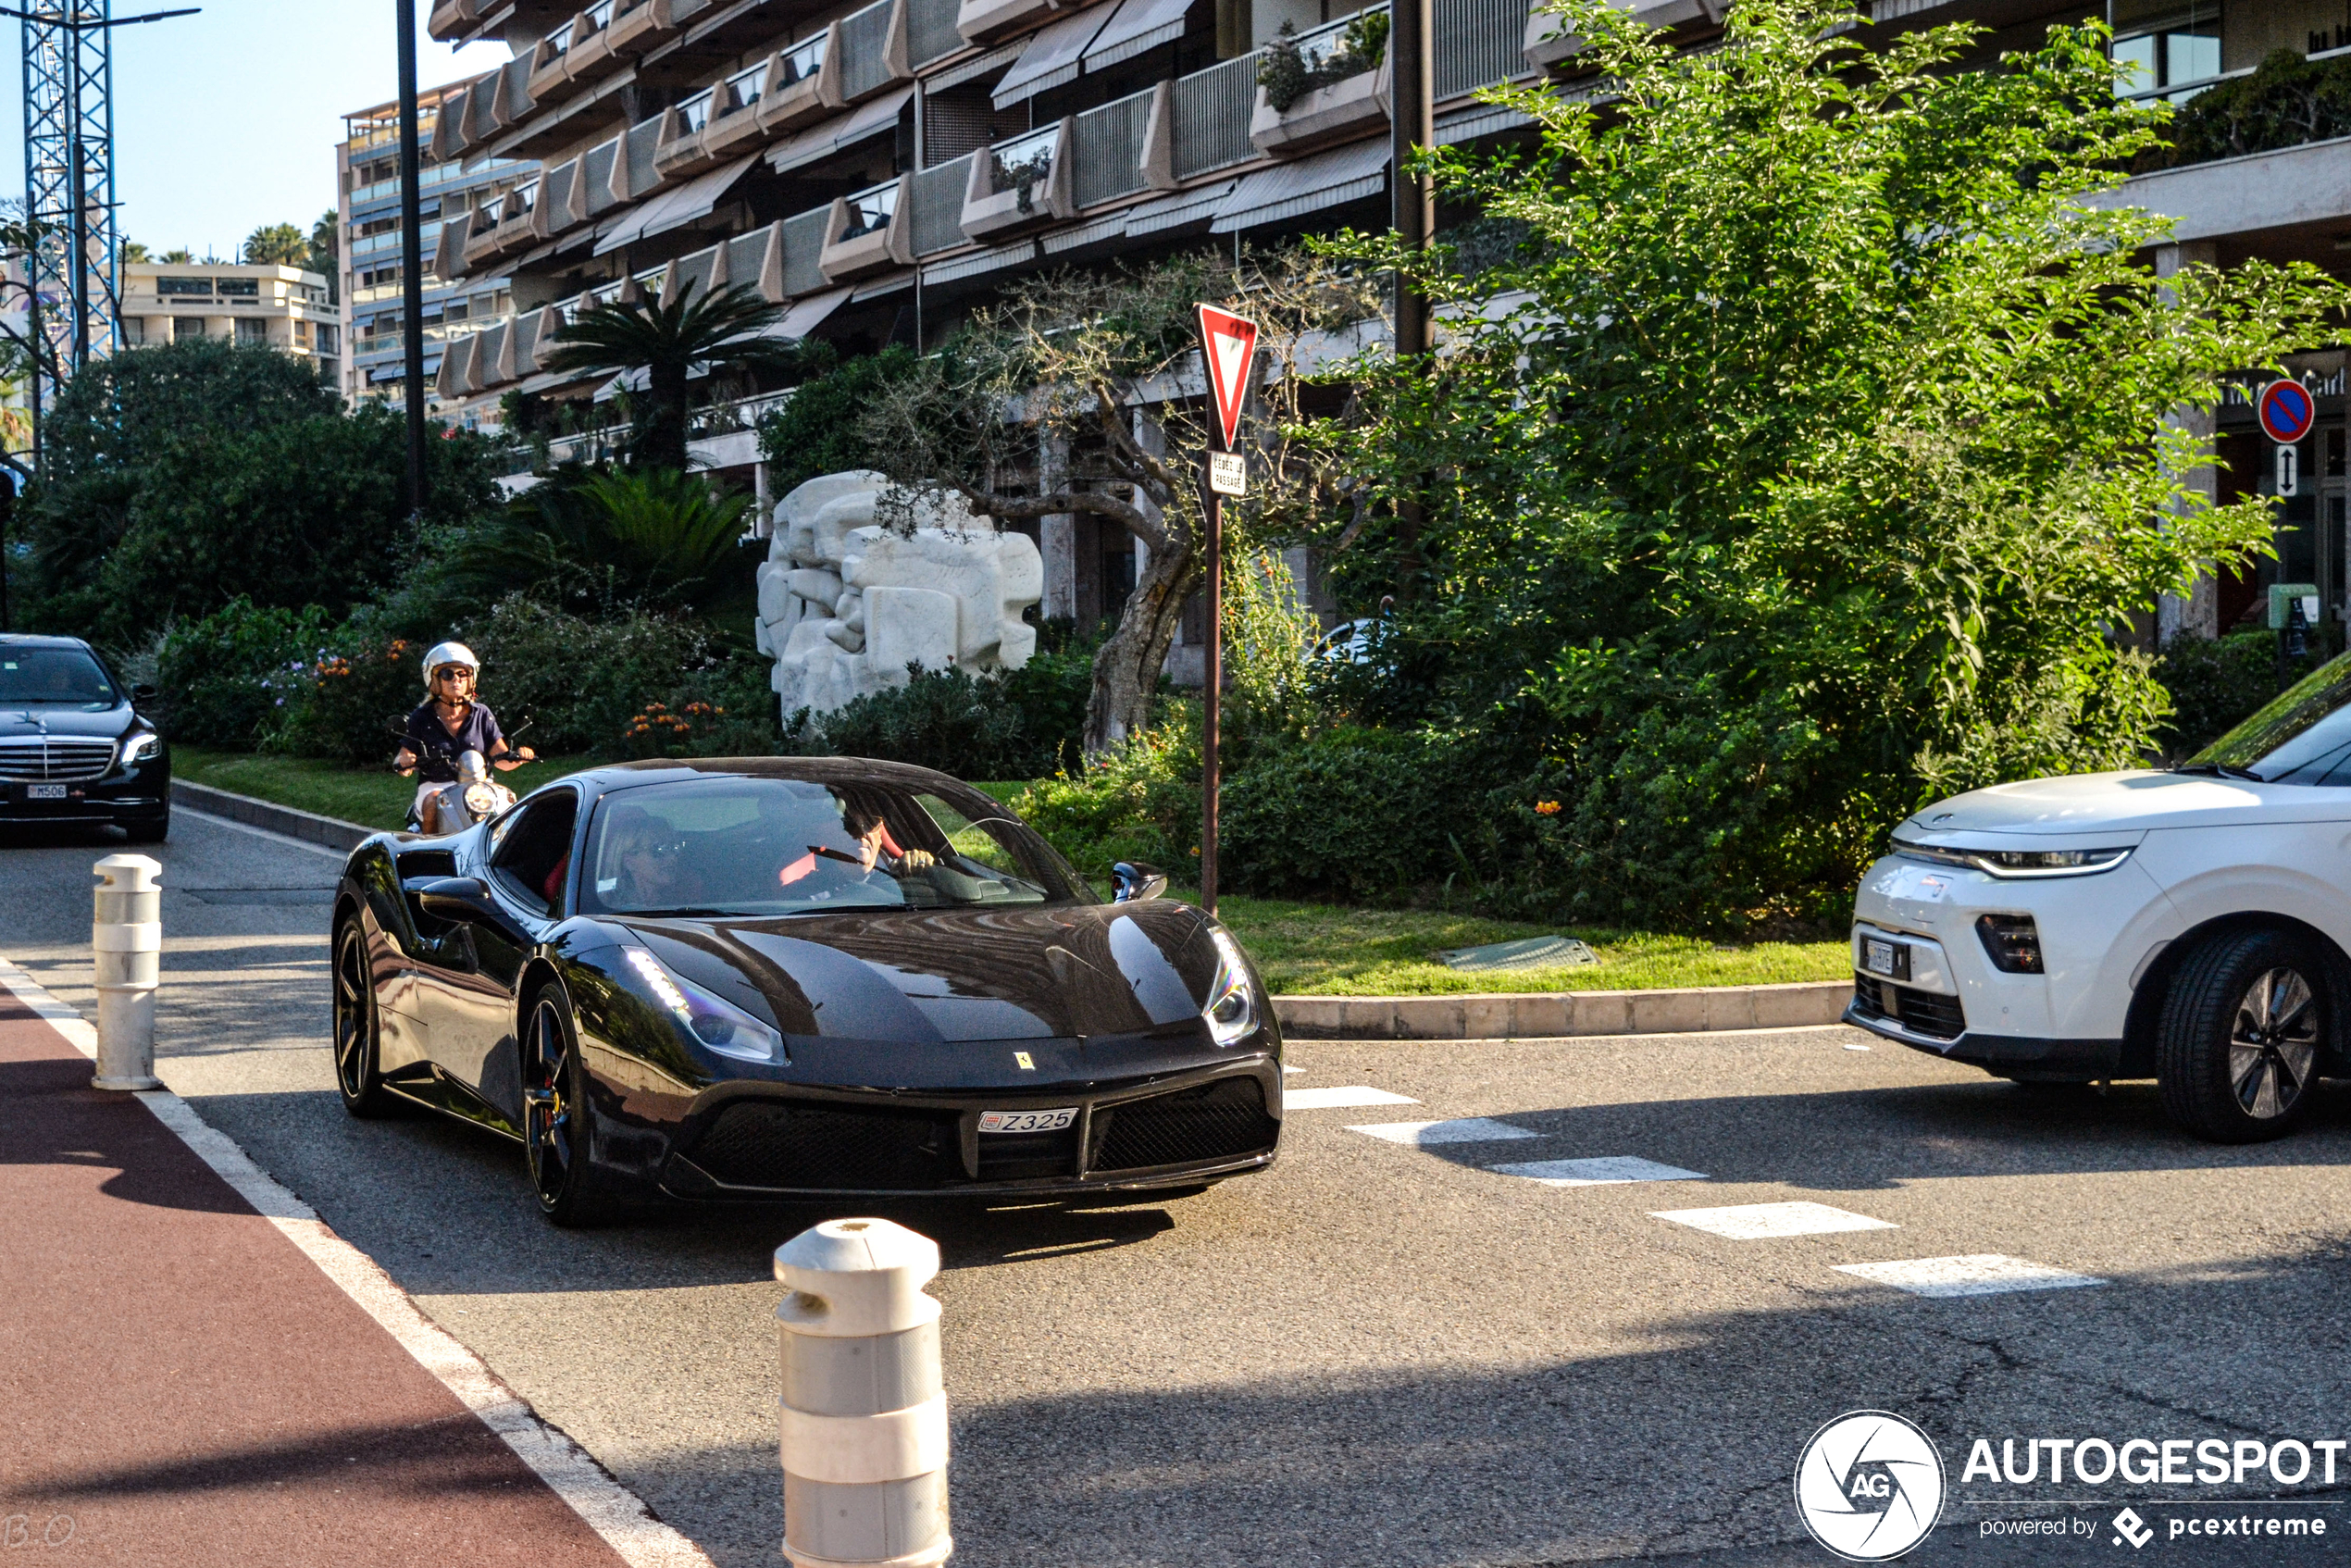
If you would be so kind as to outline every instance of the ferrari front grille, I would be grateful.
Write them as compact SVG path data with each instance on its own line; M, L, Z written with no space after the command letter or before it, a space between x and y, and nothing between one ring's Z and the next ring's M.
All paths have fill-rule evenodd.
M0 740L0 780L25 782L81 781L98 778L109 771L116 750L114 741L101 739L53 738Z
M736 1188L911 1190L934 1188L962 1175L955 1118L769 1101L741 1101L727 1106L690 1152L690 1159L717 1181Z
M1262 1087L1254 1076L1226 1078L1195 1088L1099 1108L1092 1114L1088 1164L1088 1173L1098 1174L1238 1158L1273 1150L1280 1125L1267 1114Z

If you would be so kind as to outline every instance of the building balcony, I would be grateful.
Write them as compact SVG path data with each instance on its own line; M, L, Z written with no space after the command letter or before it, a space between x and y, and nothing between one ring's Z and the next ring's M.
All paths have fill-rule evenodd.
M758 106L758 123L763 133L780 134L818 121L848 106L841 81L842 27L837 20L808 40L777 51L768 63L765 88Z
M1384 19L1385 7L1378 7L1275 44L1262 56L1277 67L1287 50L1292 50L1308 81L1320 83L1277 106L1272 88L1260 84L1250 124L1250 142L1271 156L1290 157L1354 138L1389 119L1391 68L1384 43L1377 48L1376 62L1366 60L1360 40L1368 18Z
M1001 39L1027 24L1063 11L1079 9L1078 4L1057 5L1054 0L960 0L956 21L957 32L972 44L984 44Z
M428 31L434 39L445 42L453 41L461 35L464 30L479 19L485 7L485 0L437 0L429 14Z
M705 135L712 116L715 89L706 89L663 112L654 156L654 168L665 182L701 172L716 162L706 147Z
M908 202L904 201L906 180L903 176L833 202L818 265L827 282L849 281L913 264Z
M1076 207L1072 193L1072 120L1065 118L1052 125L989 147L971 159L959 222L962 232L971 240L983 243L1030 230L1076 216Z

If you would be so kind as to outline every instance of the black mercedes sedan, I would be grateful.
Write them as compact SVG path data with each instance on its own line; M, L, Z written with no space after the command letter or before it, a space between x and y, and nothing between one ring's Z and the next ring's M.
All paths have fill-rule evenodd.
M133 842L160 842L168 834L171 790L168 749L158 729L133 703L154 693L126 687L87 643L73 638L0 633L0 823L119 825Z
M1039 835L987 795L927 769L853 758L653 761L591 769L543 786L491 821L449 838L378 834L349 856L333 914L334 1053L343 1105L358 1117L420 1103L519 1140L542 1213L560 1226L592 1223L632 1194L690 1200L852 1194L1065 1194L1192 1188L1266 1167L1275 1159L1282 1112L1281 1042L1263 984L1229 933L1138 873L1105 903Z

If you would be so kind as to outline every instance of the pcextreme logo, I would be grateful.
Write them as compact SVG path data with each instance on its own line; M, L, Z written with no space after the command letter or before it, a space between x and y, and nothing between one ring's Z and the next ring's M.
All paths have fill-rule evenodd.
M1947 1487L1943 1463L1934 1443L1918 1426L1897 1415L1881 1411L1858 1411L1833 1419L1813 1435L1801 1452L1795 1477L1795 1501L1806 1525L1820 1544L1840 1558L1861 1562L1884 1562L1903 1555L1926 1537L1939 1518Z

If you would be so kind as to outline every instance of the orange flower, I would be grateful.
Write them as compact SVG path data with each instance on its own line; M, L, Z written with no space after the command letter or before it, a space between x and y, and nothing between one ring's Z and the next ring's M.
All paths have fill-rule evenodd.
M1536 802L1534 808L1537 815L1556 815L1561 809L1561 803L1555 799Z

